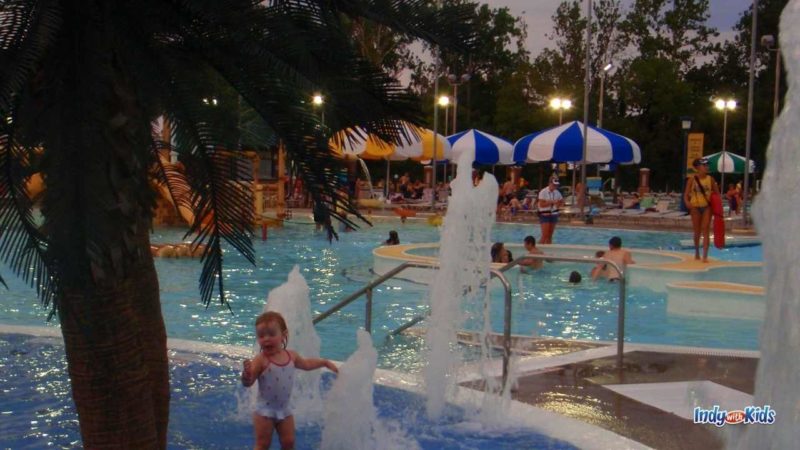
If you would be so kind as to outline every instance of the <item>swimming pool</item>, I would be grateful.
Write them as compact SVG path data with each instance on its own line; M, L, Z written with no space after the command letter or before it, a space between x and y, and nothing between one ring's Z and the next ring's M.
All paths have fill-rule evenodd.
M4 388L0 425L0 446L13 449L75 448L80 446L80 434L74 405L69 394L69 385L62 345L58 339L25 336L17 334L0 334L0 382ZM169 449L196 449L247 448L252 446L252 428L251 423L234 418L236 406L235 393L239 384L239 373L225 364L201 362L193 359L193 354L177 356L179 363L171 365L171 401L168 445ZM574 449L572 445L537 433L529 428L512 426L490 430L480 427L466 419L464 409L450 405L441 421L431 423L425 419L424 400L421 396L401 390L375 385L374 401L381 421L401 431L411 441L385 448L460 449L512 449L527 448ZM318 448L321 437L320 424L298 424L296 448L301 449ZM323 377L325 389L331 386L332 376Z
M226 252L224 276L233 314L216 303L207 309L198 302L197 278L201 267L198 260L156 258L167 330L170 337L226 344L251 345L253 337L253 320L261 310L269 290L284 282L292 266L298 264L310 287L313 312L321 312L371 279L372 250L383 242L392 228L398 230L401 242L438 242L439 229L418 223L377 222L374 227L365 227L357 232L340 234L340 240L329 244L323 232L314 232L314 225L300 223L290 224L281 229L270 229L269 241L254 240L259 264L255 268L234 252ZM588 271L589 267L554 263L532 277L519 276L514 281L513 333L591 340L613 340L616 335L617 290L613 285L586 281L575 287L565 282L571 270ZM632 342L727 348L754 349L758 347L758 322L746 320L674 317L667 313L666 296L643 287L629 289L625 339ZM413 370L419 366L419 342L412 338L383 339L386 333L425 310L426 286L400 281L392 281L376 289L374 294L373 323L380 367ZM594 228L558 227L554 240L559 243L605 245L611 236L620 235L626 248L677 249L679 240L687 238L685 233L648 232ZM322 340L322 355L343 361L355 348L353 337L357 328L363 326L364 302L357 302L316 326ZM46 316L31 290L4 270L4 275L11 287L0 306L0 323L43 325ZM497 224L492 232L494 240L519 244L527 234L539 235L538 225ZM712 252L712 256L732 260L759 260L760 246ZM179 242L184 233L181 229L156 229L153 242ZM493 329L501 330L501 295L493 295Z

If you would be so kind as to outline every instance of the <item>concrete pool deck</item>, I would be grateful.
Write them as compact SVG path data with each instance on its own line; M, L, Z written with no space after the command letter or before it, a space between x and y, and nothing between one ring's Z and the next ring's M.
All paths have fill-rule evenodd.
M716 404L729 410L742 409L752 403L756 367L759 359L759 352L651 345L625 344L623 371L615 368L616 344L612 342L578 341L516 336L512 350L515 356L517 384L511 395L514 400L528 404L600 427L649 447L659 449L715 449L725 447L720 429L712 425L696 425L690 420L694 406L709 408ZM460 386L483 390L479 367L466 367L460 377ZM549 348L555 346L563 351L554 356L548 351L531 354L516 349ZM496 363L489 368L490 373L500 379L500 365ZM461 343L472 344L477 340L461 332ZM495 339L498 351L501 341Z

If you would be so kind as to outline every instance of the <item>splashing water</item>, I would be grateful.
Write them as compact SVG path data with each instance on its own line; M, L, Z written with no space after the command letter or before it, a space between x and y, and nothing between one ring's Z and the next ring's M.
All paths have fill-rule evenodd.
M401 432L397 424L385 423L378 419L373 400L373 379L377 363L377 352L372 343L370 334L363 330L357 330L358 349L342 365L338 376L327 396L325 408L321 450L338 450L342 449L355 450L395 450L420 448L417 443Z
M270 291L262 312L273 311L280 313L286 321L289 333L288 347L304 357L316 358L320 356L320 339L313 326L310 302L310 290L298 267L296 265L288 276L287 282ZM292 396L292 402L296 420L304 422L318 422L322 417L322 400L320 390L321 371L296 371ZM243 389L238 396L238 409L237 416L241 418L249 418L255 404L258 390L257 383L247 389ZM257 341L254 345L254 354L259 351Z
M775 423L770 425L750 425L730 430L729 447L745 449L754 448L796 448L800 431L800 415L798 411L800 392L797 388L800 383L800 279L796 276L800 263L800 241L797 237L796 227L800 222L800 210L794 206L800 193L800 181L797 170L800 165L800 134L796 131L800 123L800 0L791 0L782 12L780 26L780 48L786 63L788 87L784 109L773 127L768 153L769 163L765 169L763 187L754 206L754 215L763 244L766 280L767 308L761 336L761 358L758 366L754 399L754 406L769 405L776 413Z
M488 282L490 265L489 256L491 228L495 220L495 208L498 191L497 182L492 175L486 173L478 186L474 188L471 175L471 163L474 158L474 152L465 150L459 158L457 176L451 183L452 191L442 229L439 254L440 266L431 285L430 298L431 313L425 337L427 349L427 364L424 370L426 394L426 408L429 418L437 419L441 416L447 398L456 388L456 371L461 361L461 356L457 348L456 332L466 320L483 317L484 299L481 286Z

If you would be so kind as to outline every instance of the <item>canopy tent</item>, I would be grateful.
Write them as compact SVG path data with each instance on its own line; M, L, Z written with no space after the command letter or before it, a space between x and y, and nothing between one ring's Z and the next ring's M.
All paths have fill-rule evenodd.
M564 162L579 162L583 160L583 122L573 121L568 123L525 136L515 143L513 159L518 161L539 162L543 161ZM641 151L638 145L630 139L615 133L589 125L588 134L586 159L587 163L602 163L637 164L641 162Z
M744 173L745 165L745 158L737 154L726 151L723 158L723 152L720 152L705 156L709 163L709 173ZM756 171L756 167L755 163L751 158L749 172L752 173Z
M513 144L506 140L475 129L471 129L449 136L447 139L453 147L453 156L456 160L465 150L474 149L475 157L474 161L480 164L491 165L499 164L502 165L512 165L518 162L514 158Z

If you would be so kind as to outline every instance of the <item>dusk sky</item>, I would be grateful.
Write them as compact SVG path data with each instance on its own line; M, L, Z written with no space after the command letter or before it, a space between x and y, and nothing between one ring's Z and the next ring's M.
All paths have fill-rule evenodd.
M528 48L534 56L543 48L552 45L545 35L551 32L552 28L551 17L562 0L481 0L493 7L508 7L514 15L521 16L528 26ZM741 13L752 4L752 0L710 0L710 15L709 24L717 29L723 39L732 35L731 30ZM623 6L632 4L634 0L622 0Z

